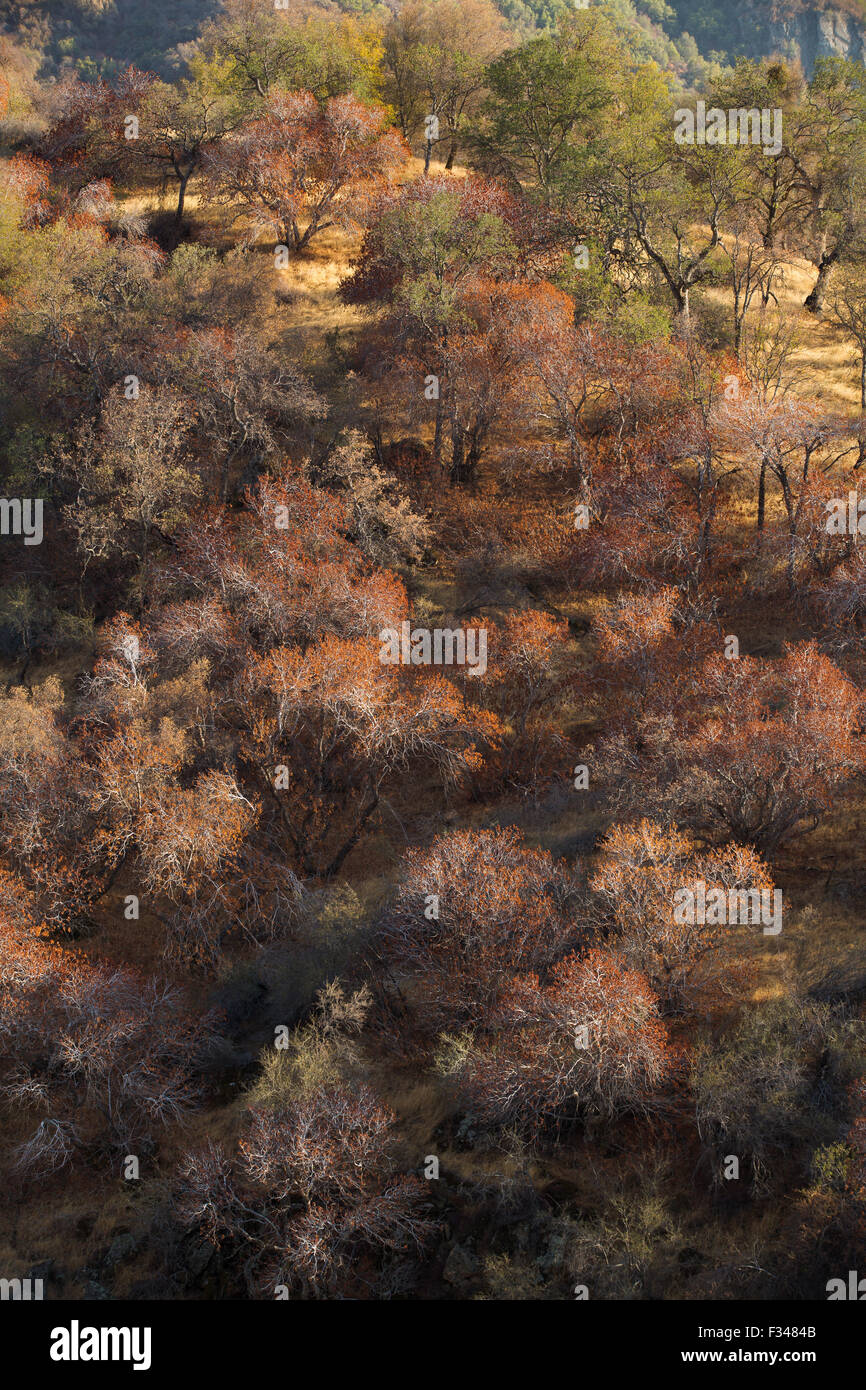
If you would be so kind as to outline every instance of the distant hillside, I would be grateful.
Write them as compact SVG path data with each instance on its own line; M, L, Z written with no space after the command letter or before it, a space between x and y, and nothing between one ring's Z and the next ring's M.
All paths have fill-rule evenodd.
M22 34L44 51L50 68L71 63L84 75L108 74L130 64L168 76L178 67L173 50L195 38L203 22L218 10L220 0L125 0L0 0L0 26Z
M801 61L808 72L819 57L837 55L863 61L866 51L866 0L600 0L625 31L631 30L644 55L697 80L704 61L729 62L739 56L760 57L776 54ZM176 49L194 39L203 23L221 8L218 0L61 0L0 0L0 28L23 35L44 52L49 70L72 65L86 76L107 75L131 63L169 77L182 65ZM552 26L564 12L574 8L578 0L495 0L506 18L520 34ZM350 11L376 10L378 0L332 0L336 7Z
M73 66L86 76L107 75L130 64L170 77L182 65L177 49L195 38L203 23L221 9L219 0L93 0L0 0L0 28L17 33L45 54L46 69L53 72L63 66ZM698 59L698 48L691 38L681 43L672 34L689 26L680 23L674 9L661 0L599 0L627 34L631 32L642 55L664 66L682 70ZM519 38L553 26L560 17L576 7L576 0L494 0ZM376 0L329 0L334 8L355 13L387 8Z

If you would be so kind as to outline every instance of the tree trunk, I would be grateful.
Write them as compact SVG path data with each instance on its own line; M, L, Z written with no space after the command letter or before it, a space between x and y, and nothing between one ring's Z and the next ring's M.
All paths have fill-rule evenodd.
M450 479L453 484L460 484L464 481L465 471L465 438L463 429L458 423L452 422L451 438L452 442L452 451L450 469Z
M760 471L758 497L757 524L757 531L762 532L764 528L765 516L766 488L766 462L762 462Z
M482 443L480 439L473 439L470 446L464 465L463 472L463 481L468 482L474 479L476 473L482 450Z
M817 280L812 290L804 302L804 308L815 314L820 314L823 310L825 296L831 270L837 258L837 252L822 255L819 265Z
M433 448L433 462L434 468L438 469L441 463L442 447L443 413L443 405L440 392L436 402L436 409Z
M335 856L324 870L324 878L331 878L339 871L348 855L357 844L368 821L379 805L379 792L375 791L369 804L360 812L354 828L348 839L344 842Z
M179 184L178 201L175 216L175 221L178 226L182 224L187 186L191 175L191 171L183 175L179 176Z
M383 470L386 470L386 464L384 452L384 445L381 427L377 422L371 429L369 436L376 457L376 461Z

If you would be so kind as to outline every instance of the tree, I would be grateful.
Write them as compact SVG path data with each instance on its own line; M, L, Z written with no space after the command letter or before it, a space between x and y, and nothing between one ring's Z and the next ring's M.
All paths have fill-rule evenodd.
M606 181L608 199L619 200L625 209L629 230L671 296L673 311L689 324L691 291L711 274L712 257L720 245L726 217L739 201L746 174L734 150L708 146L677 144L671 137L671 117L668 92L659 83L654 87L646 80L632 82L627 93L627 115L608 148L611 172Z
M788 1188L788 1165L792 1159L804 1167L816 1150L816 1136L829 1142L839 1134L838 1121L832 1123L826 1063L831 1056L836 1076L844 1069L845 1034L826 1003L791 996L771 1000L745 1011L735 1027L724 1039L702 1039L694 1050L690 1075L698 1133L704 1146L704 1158L712 1156L713 1186L723 1182L725 1158L732 1153L741 1156L741 1180L748 1177L752 1193L765 1196L780 1180ZM816 1098L823 1088L822 1104Z
M719 1004L751 982L742 958L746 944L736 924L679 921L675 909L677 891L703 883L708 894L714 890L747 892L773 889L770 877L759 857L751 849L736 847L700 852L691 836L642 819L636 826L613 826L601 843L598 865L590 884L602 926L614 934L620 954L630 966L646 974L665 1012L700 1013Z
M0 1026L4 1035L3 1104L39 1123L13 1154L14 1170L27 1180L40 1180L69 1164L77 1153L107 1151L114 1163L128 1153L144 1154L153 1148L155 1130L183 1119L200 1096L193 1071L210 1033L211 1019L193 1019L180 992L159 980L143 978L133 971L89 964L83 957L39 939L38 921L23 891L4 875L0 880L2 956L0 967Z
M811 471L815 459L825 453L836 439L840 442L834 457L822 460L821 469L825 473L851 449L850 426L827 412L820 403L785 395L767 401L757 392L753 392L722 408L718 415L719 423L729 445L746 450L746 466L757 479L758 500L756 521L759 533L763 531L765 519L766 480L768 476L776 479L781 489L788 529L788 552L787 575L789 589L793 590L798 535L812 491Z
M382 45L378 20L373 16L335 13L333 8L300 0L293 0L291 8L276 9L273 0L226 0L217 19L205 25L189 64L196 80L208 92L231 99L244 113L256 112L275 90L311 90L320 102L350 91L363 100L376 100L380 95Z
M89 221L82 225L63 219L22 235L20 242L7 242L8 257L2 267L2 291L15 305L4 319L2 345L8 379L20 397L36 390L41 416L48 425L61 424L70 429L84 419L95 419L109 390L132 373L146 382L150 355L146 349L152 329L142 317L163 257L156 246L137 236L120 236L107 241L103 229Z
M720 465L724 442L724 431L720 423L724 416L727 400L732 391L739 397L743 389L739 373L731 361L708 353L690 334L678 347L679 351L683 412L672 436L668 457L678 468L684 463L692 467L692 475L686 475L686 485L690 493L699 530L696 561L693 572L693 582L697 587L712 557L712 535L725 481L738 470L734 464L726 468Z
M139 626L122 614L100 631L101 653L91 677L84 682L79 736L91 773L89 803L94 822L91 851L109 873L109 888L124 864L132 866L151 913L165 928L164 956L186 968L217 969L230 936L256 943L292 926L296 878L285 865L278 863L256 835L262 806L243 792L225 730L217 722L217 694L209 685L210 663L205 657L176 667L164 679L166 638L186 637L175 613L167 615L153 645ZM206 637L214 637L214 612Z
M279 444L292 427L299 431L327 415L327 405L294 364L273 351L253 327L205 324L184 332L162 334L161 353L153 371L164 380L164 393L173 388L186 404L182 422L186 428L195 420L200 462L208 449L214 493L224 502L229 494L234 465L245 458L254 468L278 451Z
M53 119L39 146L38 152L48 159L60 178L74 191L97 179L115 180L122 177L128 166L133 141L127 137L127 119L138 117L155 81L154 75L130 67L112 83L100 79L94 83L84 81L76 74L60 83L52 93Z
M435 1028L457 1028L483 1021L517 973L547 968L581 938L581 928L575 916L576 894L572 876L553 861L549 853L524 847L515 828L460 832L438 836L428 850L412 849L405 853L397 896L382 925L383 939L388 955L416 978L418 987L412 998L420 1020Z
M564 1123L581 1115L598 1114L608 1118L647 1111L670 1072L671 1064L666 1030L659 1017L657 1001L644 976L627 968L613 956L596 949L583 956L571 954L551 968L546 986L533 973L517 979L508 988L489 1022L493 1043L472 1049L460 1075L474 1111L485 1123L516 1128L535 1140L551 1127L557 1135Z
M384 202L366 235L357 266L342 287L343 298L355 304L386 303L390 309L389 318L371 347L369 372L380 380L392 381L394 395L402 395L417 417L432 400L434 468L442 465L450 444L449 471L452 482L471 482L495 421L513 404L521 379L521 368L533 349L537 301L544 301L545 287L519 282L514 274L522 257L518 248L522 230L519 209L501 187L478 180L455 181L443 177L412 183Z
M170 177L177 181L178 193L175 220L178 226L182 223L187 190L190 180L201 168L205 153L212 150L237 126L239 118L233 114L224 99L209 96L199 83L187 80L176 87L157 82L150 89L141 104L137 140L128 142L133 161L146 169L158 171L164 181Z
M500 185L482 179L456 179L444 176L414 181L388 191L372 206L360 253L350 275L341 286L341 295L347 302L362 305L394 304L399 316L408 320L416 331L430 333L446 328L457 312L460 292L479 278L508 278L514 274L519 252L515 233L520 215L518 206Z
M602 743L604 772L611 777L614 805L652 813L753 848L772 857L782 844L815 828L832 808L842 788L863 769L862 694L812 641L788 647L777 663L743 656L734 661L715 654L699 670L689 700L682 695L676 717L664 711L664 702L627 734L615 734Z
M730 280L733 297L733 352L740 360L745 320L757 294L765 308L773 294L773 282L782 275L779 252L757 244L755 236L755 225L750 211L738 207L733 209L728 221L730 229L727 236L722 239L722 248L730 263Z
M842 546L842 563L838 563L840 552L836 550L832 561L826 567L822 583L815 586L811 595L812 602L828 632L832 651L847 658L846 670L852 656L862 658L866 617L866 568L862 548L856 536L835 540L835 547ZM822 538L827 536L825 526L827 513L825 509L821 518ZM862 496L856 499L862 505Z
M212 769L201 774L191 787L168 786L159 798L140 806L135 829L142 884L152 899L167 898L172 905L166 954L179 962L217 968L225 935L242 925L242 900L239 896L241 860L258 820L259 808L243 794L234 776ZM259 892L266 894L269 886L264 875L259 878Z
M301 651L330 634L348 638L371 637L386 626L398 626L407 614L406 592L398 576L371 568L363 552L350 540L351 516L345 501L333 493L313 486L301 473L285 465L245 494L245 507L237 516L218 509L206 514L180 537L172 561L162 575L162 597L171 613L174 636L184 612L193 614L182 622L190 641L176 650L175 660L193 659L203 651L212 657L217 646L241 664L278 646L298 646ZM199 630L199 616L209 603L212 616ZM238 665L228 668L237 676Z
M208 153L205 162L213 198L224 203L242 206L250 220L251 236L267 228L296 255L305 250L315 236L333 225L352 225L358 221L365 201L404 164L408 152L399 134L388 127L384 108L365 103L350 94L330 98L322 108L310 91L270 94L262 115Z
M530 389L534 386L531 410L537 421L566 439L569 465L580 494L591 479L591 463L585 435L584 414L598 399L603 389L603 373L600 369L600 357L607 347L595 327L574 325L573 303L565 293L548 285L541 287L536 299L534 331L528 347L525 373Z
M199 483L188 463L189 405L167 387L144 387L137 399L126 399L123 386L109 390L97 426L86 425L79 432L75 452L63 453L52 471L70 488L73 498L66 509L86 566L116 551L134 555L140 566L139 583L147 585L153 539L179 529L188 519L188 508L200 491Z
M425 175L428 171L433 147L442 140L448 145L445 169L451 170L461 136L478 105L484 87L486 66L507 46L508 32L499 12L489 0L409 0L392 14L383 34L384 97L394 108L403 137L411 142L429 116L437 118L439 133L425 135Z
M523 366L531 354L537 303L543 296L543 290L535 285L515 284L500 285L482 281L465 290L460 302L460 318L441 339L438 352L432 362L440 386L435 418L441 434L443 413L450 438L449 476L453 483L462 484L473 481L495 423L515 410L519 393ZM429 356L420 367L431 365Z
M534 189L551 206L563 205L563 187L587 180L599 150L600 123L611 100L617 70L628 63L606 15L595 9L565 18L555 34L533 39L505 53L488 66L486 81L490 94L484 103L473 143L478 165L516 189Z
M413 669L405 671L378 661L379 645L366 639L325 638L305 650L281 647L252 663L245 683L253 718L251 731L259 778L276 804L280 824L306 873L330 876L338 871L379 808L387 783L409 766L430 765L446 785L455 783L482 760L476 744L495 741L499 724L491 714L467 708L456 686L440 675ZM274 791L274 767L287 767L288 790Z
M2 69L0 80L0 120L10 123L33 116L41 93L36 78L44 58L34 37L20 32L15 36L5 32L0 39L0 65Z
M90 851L92 824L87 810L92 780L87 764L69 739L62 716L63 693L55 677L29 691L19 686L3 698L0 722L0 821L5 851L32 895L33 907L52 932L63 933L74 929L100 879Z
M102 81L94 85L77 79L65 84L54 98L55 120L40 145L60 178L76 190L84 181L98 179L113 181L128 178L129 170L158 173L162 179L175 178L179 186L175 221L181 225L188 182L201 166L204 151L217 145L241 120L224 96L210 92L205 82L194 77L172 86L130 67L113 85Z
M6 179L6 189L23 203L20 226L25 230L49 226L62 222L68 227L103 229L115 210L109 182L104 179L93 179L71 193L52 181L52 170L48 162L28 154L14 155L9 163Z
M859 355L860 377L860 411L866 411L866 277L861 267L854 265L844 265L837 276L831 293L829 311L830 320L853 342Z
M863 161L862 142L866 89L860 67L847 60L832 58L818 61L804 101L795 111L793 124L785 143L795 170L798 184L809 210L810 256L817 269L816 283L803 303L812 312L821 313L831 272L841 257L860 243L863 235L862 201L866 166Z
M693 334L678 338L673 345L632 342L599 325L568 325L552 293L547 296L547 312L539 312L527 374L528 418L565 435L568 447L566 466L578 489L574 505L586 508L587 527L576 527L576 516L562 516L552 562L564 579L579 576L583 583L641 585L678 584L696 597L711 561L711 537L725 481L736 468L721 466L725 433L718 422L732 382L739 389L736 364L703 349ZM549 542L540 527L539 541L546 550ZM546 445L551 465L557 456Z
M426 517L414 511L394 474L385 471L375 462L373 444L359 430L349 431L344 441L336 444L315 468L316 481L330 488L339 489L352 513L353 527L359 546L377 564L396 566L407 562L415 564L420 562L431 539L431 529Z
M682 644L677 622L679 597L672 587L664 587L651 594L618 594L598 620L597 668L590 677L591 685L606 695L615 722L623 726L654 708L660 692L673 691L673 677L681 662Z
M486 697L501 719L506 730L501 751L492 761L497 775L505 785L529 786L535 790L552 769L562 765L564 740L559 732L565 698L571 687L573 656L569 648L570 635L566 621L536 610L508 614L498 623L490 625L488 639L492 653L492 679L488 681Z
M432 768L446 787L458 782L482 764L481 748L498 740L498 720L489 712L471 707L455 682L432 670L397 666L381 660L382 628L398 628L408 612L405 590L396 576L372 569L363 552L347 538L351 516L341 500L287 469L276 479L262 481L235 519L215 511L178 539L174 557L155 578L155 643L167 675L193 677L198 662L206 661L231 698L218 701L208 694L203 726L195 734L219 751L214 769L227 773L226 756L237 767L239 787L249 787L248 800L262 805L262 837L310 874L331 876L374 824L387 790L408 768Z
M395 1116L379 1104L366 1086L353 1091L336 1084L279 1108L249 1110L237 1153L230 1156L221 1145L211 1144L187 1154L179 1173L180 1210L185 1223L200 1230L212 1243L227 1246L227 1255L243 1254L247 1288L272 1298L277 1285L321 1298L376 1286L390 1267L419 1252L433 1232L420 1180L399 1174L393 1157Z
M761 250L771 255L777 252L799 228L809 211L809 203L785 136L796 125L805 95L805 81L799 68L774 59L767 61L739 58L732 72L728 71L715 81L707 105L727 111L782 111L783 149L769 153L761 143L741 146L740 155L748 170L748 182L743 191L737 220L754 227Z

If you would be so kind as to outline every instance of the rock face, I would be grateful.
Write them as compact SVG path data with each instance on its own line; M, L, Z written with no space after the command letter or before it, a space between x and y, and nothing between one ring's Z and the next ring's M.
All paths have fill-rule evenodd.
M805 71L810 74L817 60L826 57L840 57L863 62L866 55L866 21L844 11L830 9L806 9L787 15L778 12L766 21L767 40L766 51L800 59Z
M707 9L715 16L724 15L723 35L715 26L711 37L702 35L699 24L694 33L705 56L718 45L731 57L742 55L756 60L776 56L791 61L799 60L806 74L810 76L818 59L838 57L866 64L866 5L860 0L712 0ZM682 26L689 31L696 0L672 0Z

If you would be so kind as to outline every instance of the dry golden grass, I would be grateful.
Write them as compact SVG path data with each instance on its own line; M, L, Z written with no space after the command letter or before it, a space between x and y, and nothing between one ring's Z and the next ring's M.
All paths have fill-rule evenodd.
M802 306L815 282L816 270L807 260L794 256L789 256L775 285L778 312L796 323L801 345L792 355L789 368L790 377L798 383L800 393L818 400L829 408L845 414L859 415L859 368L857 356L842 332L826 319L811 313ZM729 327L732 310L732 295L727 289L716 287L702 292L698 298L722 312ZM757 314L753 307L749 317L753 322Z

